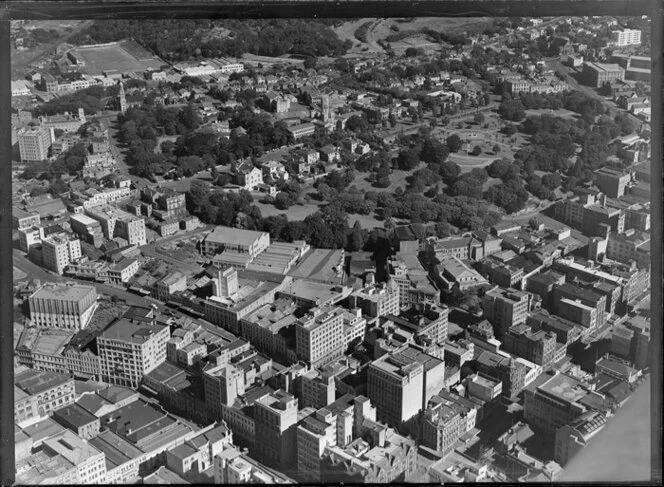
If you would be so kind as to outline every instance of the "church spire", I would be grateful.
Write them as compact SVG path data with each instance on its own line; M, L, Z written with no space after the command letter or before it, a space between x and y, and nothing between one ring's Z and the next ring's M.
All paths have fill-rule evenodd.
M119 99L120 111L125 114L127 107L126 102L126 98L123 84L124 83L120 82Z

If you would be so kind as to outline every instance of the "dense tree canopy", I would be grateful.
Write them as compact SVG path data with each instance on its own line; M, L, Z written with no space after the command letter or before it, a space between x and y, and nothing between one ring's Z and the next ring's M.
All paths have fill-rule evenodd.
M269 56L280 56L288 53L309 56L318 56L343 55L352 44L351 40L342 42L330 28L331 21L319 20L282 19L274 20L213 20L203 19L193 20L171 19L149 20L133 20L117 19L97 22L70 38L70 42L80 44L108 42L131 38L148 48L167 61L182 61L200 56L207 57L231 56L238 57L247 52ZM211 31L218 28L230 30L231 36L210 35Z

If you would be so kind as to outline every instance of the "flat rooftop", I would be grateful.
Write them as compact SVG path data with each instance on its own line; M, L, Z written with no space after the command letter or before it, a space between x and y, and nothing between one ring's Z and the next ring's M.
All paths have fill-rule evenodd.
M61 354L67 345L75 335L74 331L55 329L31 328L26 328L21 335L17 348L29 350L33 353L38 353L48 355L56 355Z
M601 72L607 72L624 71L624 69L617 64L599 63L586 63L586 65L597 70Z
M77 301L82 299L91 293L96 293L94 286L72 285L57 285L55 286L44 286L33 294L30 298L41 299L47 299L63 301Z
M101 224L96 220L84 214L75 214L70 216L70 220L73 220L87 226L90 225L96 226Z
M94 422L99 419L81 406L75 403L74 403L57 410L53 414L54 418L66 423L75 427L80 427Z
M21 428L22 432L33 440L33 444L37 445L43 440L58 435L67 429L50 418L46 418L23 428Z
M307 253L299 265L287 274L295 278L308 278L320 282L341 284L343 273L343 261L344 251L337 249L314 249Z
M101 338L119 340L140 344L144 343L163 330L166 326L154 325L144 322L139 322L135 323L125 318L120 318L107 327L102 333Z
M247 285L240 281L241 286L238 292L227 298L223 298L215 296L211 296L207 299L215 304L221 304L233 310L239 310L243 309L264 296L267 293L271 291L278 286L278 283L263 281L250 281Z
M105 430L95 437L89 440L88 443L105 454L106 466L107 470L111 470L132 460L143 454L141 450L137 448L128 441L109 430Z
M27 394L34 395L53 388L70 381L73 383L73 379L67 375L49 371L45 371L33 369L28 369L15 375L14 381L16 386Z
M188 482L183 479L174 472L170 470L163 466L160 466L158 470L151 474L143 478L143 484L155 484L182 485L191 484Z
M558 373L550 379L539 386L538 390L546 393L558 399L572 403L578 401L589 393L580 387L580 381L566 375Z
M350 289L335 285L313 281L306 279L294 279L292 283L288 286L283 288L280 292L285 295L318 303L326 303L337 298L341 299L350 293Z
M265 234L265 232L261 232L235 228L222 226L218 226L205 237L206 242L209 242L232 245L250 246L258 239Z

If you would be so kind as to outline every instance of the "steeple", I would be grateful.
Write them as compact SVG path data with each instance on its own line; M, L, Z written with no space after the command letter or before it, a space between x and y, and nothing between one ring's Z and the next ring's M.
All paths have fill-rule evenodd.
M324 122L328 122L332 120L332 115L330 99L329 95L325 94L321 98L321 106L322 118Z
M119 98L120 112L125 113L127 108L126 101L125 93L124 89L123 84L124 83L120 82Z

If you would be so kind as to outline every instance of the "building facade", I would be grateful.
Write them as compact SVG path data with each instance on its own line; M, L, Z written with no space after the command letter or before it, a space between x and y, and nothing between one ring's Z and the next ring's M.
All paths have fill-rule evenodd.
M85 329L97 307L97 293L95 287L78 285L72 286L66 285L44 286L28 298L31 320L36 326L60 328L75 330Z

